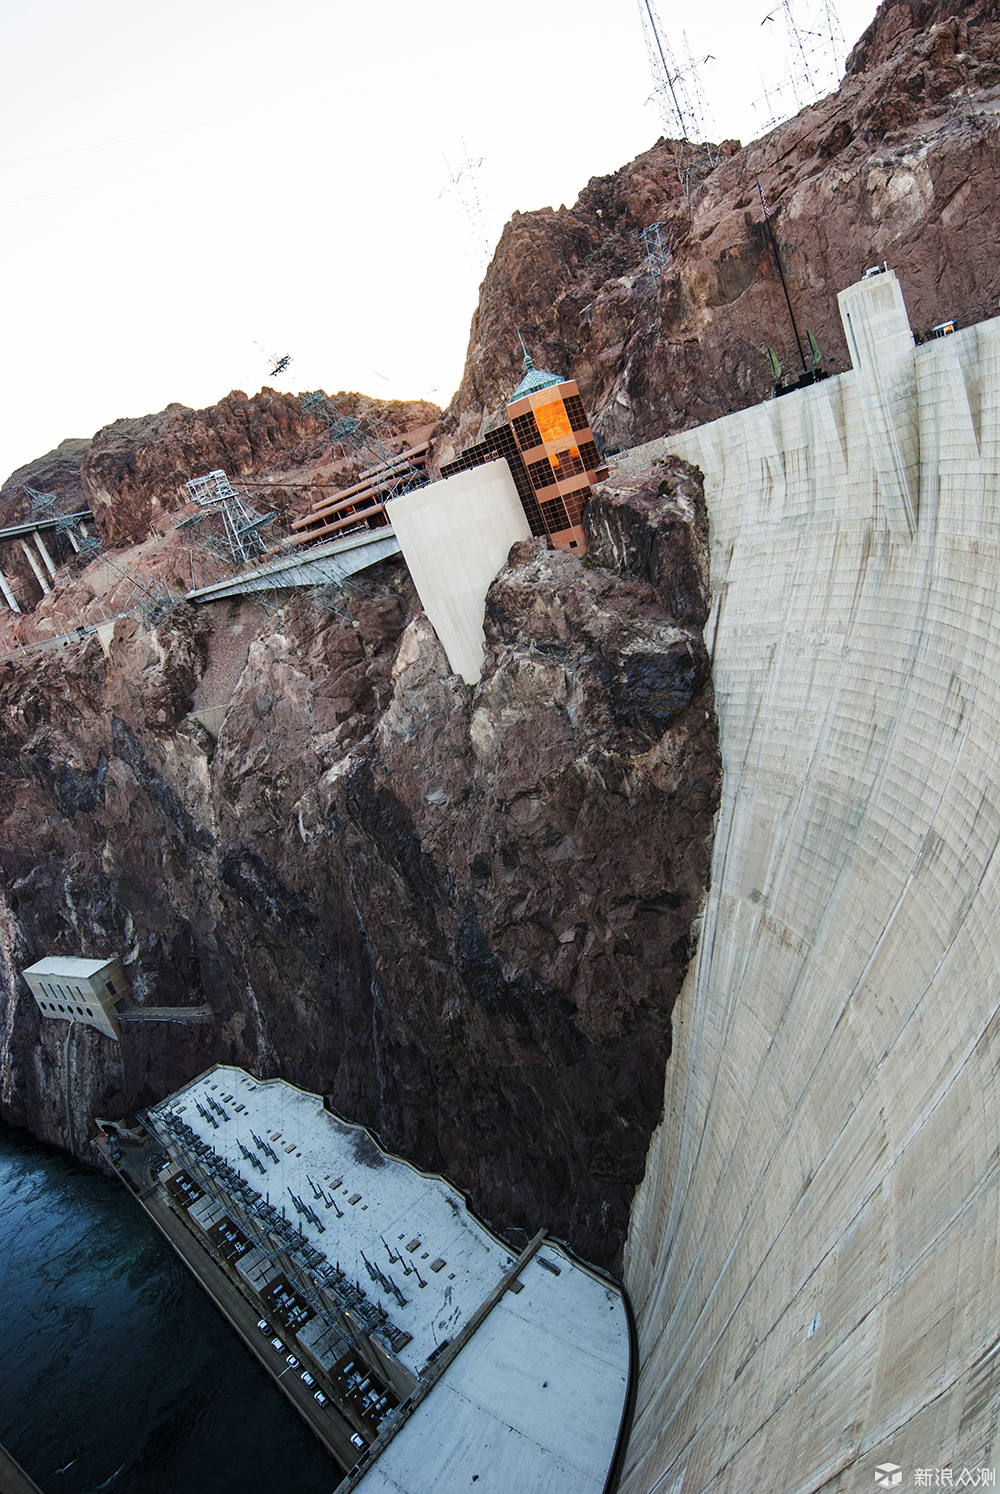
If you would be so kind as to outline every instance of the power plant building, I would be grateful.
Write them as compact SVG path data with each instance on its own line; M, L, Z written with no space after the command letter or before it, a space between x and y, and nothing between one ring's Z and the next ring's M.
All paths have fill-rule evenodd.
M476 1486L477 1493L599 1494L613 1486L624 1442L632 1380L632 1336L624 1293L609 1277L577 1261L567 1248L538 1234L520 1254L479 1222L455 1187L386 1153L366 1129L340 1119L318 1098L280 1080L260 1081L236 1067L217 1066L140 1117L149 1135L141 1197L156 1192L259 1312L262 1343L281 1372L285 1361L312 1386L322 1412L349 1426L358 1461L342 1489L441 1490Z

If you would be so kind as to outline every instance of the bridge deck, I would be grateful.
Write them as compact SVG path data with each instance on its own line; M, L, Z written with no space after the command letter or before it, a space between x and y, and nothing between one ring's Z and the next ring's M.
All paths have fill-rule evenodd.
M367 530L310 549L306 552L297 551L240 574L188 592L187 601L205 602L235 595L307 585L341 584L350 576L381 560L400 553L400 544L391 525L375 530Z

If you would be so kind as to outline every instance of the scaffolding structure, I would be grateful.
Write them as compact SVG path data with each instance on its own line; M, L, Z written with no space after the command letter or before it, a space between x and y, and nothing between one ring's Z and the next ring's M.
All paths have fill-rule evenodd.
M785 74L779 82L766 85L762 78L763 94L753 105L766 132L837 87L847 50L843 31L834 0L784 0L780 0L761 24L774 23L780 14L785 24L788 52Z
M245 489L236 490L222 469L214 469L208 473L190 480L186 484L190 499L198 505L200 512L180 522L179 527L191 526L213 516L221 520L222 534L216 537L209 529L199 536L201 545L237 567L248 565L263 555L266 549L263 532L273 521L274 515L262 515L253 508Z
M657 102L665 135L674 141L674 152L678 175L683 193L688 196L699 181L718 164L720 157L717 147L709 142L710 111L699 73L701 66L712 59L707 56L699 60L693 59L685 34L684 39L685 59L680 66L670 46L652 0L639 0L639 9L654 86L653 95Z

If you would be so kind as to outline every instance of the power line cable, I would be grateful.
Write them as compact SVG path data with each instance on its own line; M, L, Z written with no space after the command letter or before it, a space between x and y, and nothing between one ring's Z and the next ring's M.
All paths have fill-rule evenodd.
M194 161L188 161L125 176L86 183L20 198L0 201L0 207L22 204L78 191L93 190L130 181L140 180L174 171L189 169L201 165L213 164L252 154L259 157L261 153L257 145L238 151L211 157L201 157Z
M122 137L109 141L44 153L38 155L1 161L0 168L14 165L23 164L110 147L115 145L145 141L203 128L213 128L223 124L258 117L255 112L233 116L228 116L222 120L191 125L130 137Z

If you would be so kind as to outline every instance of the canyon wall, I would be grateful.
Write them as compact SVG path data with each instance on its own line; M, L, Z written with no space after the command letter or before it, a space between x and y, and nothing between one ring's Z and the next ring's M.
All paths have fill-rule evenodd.
M391 1150L455 1180L494 1227L534 1232L542 1221L595 1262L615 1263L661 1101L672 1006L686 969L705 884L720 770L702 625L707 614L706 530L700 480L680 462L648 481L626 482L594 507L588 563L531 541L517 546L488 594L484 672L474 691L453 675L401 562L385 562L342 591L172 609L158 620L119 618L106 660L95 637L54 653L0 660L0 1115L91 1158L92 1116L115 1118L162 1097L212 1062L233 1062L331 1096L339 1111L376 1129ZM122 955L140 1004L212 1007L213 1022L128 1025L119 1045L91 1029L42 1018L17 972L45 954ZM49 611L89 594L85 573L63 575Z
M696 960L677 1006L664 1112L633 1211L625 1265L639 1326L642 1373L622 1494L872 1489L879 1465L894 1464L910 1488L919 1469L952 1468L956 1487L979 1487L979 1468L997 1468L1000 1377L995 1279L1000 1227L1000 921L1000 637L996 588L1000 553L1000 320L912 349L891 275L877 276L845 296L857 371L628 454L618 470L674 453L704 470L712 534L713 615L709 623L725 774L707 910ZM866 300L875 310L871 339L858 326Z

